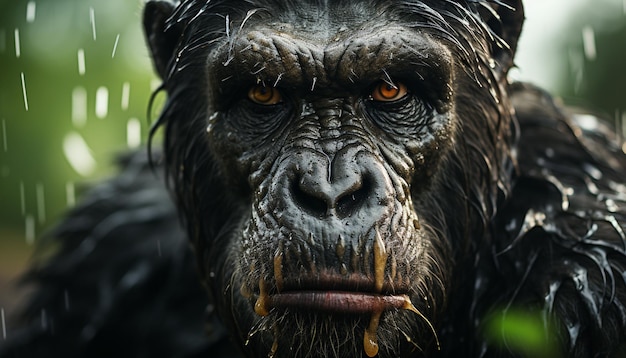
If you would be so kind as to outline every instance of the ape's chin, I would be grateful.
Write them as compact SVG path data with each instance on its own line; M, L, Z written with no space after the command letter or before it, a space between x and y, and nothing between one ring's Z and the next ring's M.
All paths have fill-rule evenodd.
M288 357L371 357L399 357L412 352L413 355L428 349L436 349L436 339L429 327L415 321L410 312L394 311L385 312L378 318L373 318L371 314L333 314L295 310L287 310L280 312L273 312L268 316L259 318L251 329L244 349L252 356L256 354L263 356ZM424 330L415 329L422 326ZM373 319L378 319L374 324Z

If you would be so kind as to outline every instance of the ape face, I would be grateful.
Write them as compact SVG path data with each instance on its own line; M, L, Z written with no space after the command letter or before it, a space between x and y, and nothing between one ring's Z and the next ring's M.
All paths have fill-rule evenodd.
M503 88L521 23L521 6L516 12L505 6L441 0L408 2L365 1L311 2L221 2L185 1L176 7L164 2L147 3L145 25L156 66L163 79L169 98L158 124L165 126L165 158L173 186L185 219L205 283L218 312L249 356L404 356L437 349L439 317L464 274L453 268L472 258L499 197L509 191L505 180L510 166L511 111Z

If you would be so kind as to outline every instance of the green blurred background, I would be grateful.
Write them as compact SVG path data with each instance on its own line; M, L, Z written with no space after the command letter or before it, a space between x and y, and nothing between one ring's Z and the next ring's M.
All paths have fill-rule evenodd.
M112 165L115 155L139 144L138 140L145 141L148 126L146 114L148 99L156 82L144 44L140 25L142 1L136 0L56 0L52 1L0 0L0 306L12 306L15 296L8 290L12 280L28 261L35 241L58 220L61 214L76 201L83 187L115 171Z
M19 296L9 289L15 277L26 265L33 249L33 244L79 196L82 187L114 172L111 162L115 155L144 142L149 126L146 113L149 95L158 82L153 74L141 32L141 0L56 0L52 1L0 0L0 309L9 310ZM622 128L626 99L626 0L526 0L527 28L520 44L517 63L519 67L510 75L515 79L535 82L563 98L565 102L590 108L615 121L618 128Z

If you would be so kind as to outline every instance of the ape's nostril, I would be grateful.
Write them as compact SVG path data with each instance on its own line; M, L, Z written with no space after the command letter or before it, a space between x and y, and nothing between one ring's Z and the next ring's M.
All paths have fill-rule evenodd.
M339 197L336 203L336 211L339 216L344 217L351 215L362 207L363 207L371 193L371 183L363 177L363 181L357 186L348 191Z
M318 196L316 196L314 191L310 188L303 188L303 184L298 181L294 181L291 186L291 190L290 191L293 199L297 206L313 215L317 216L321 216L325 215L328 211L328 205L326 201Z

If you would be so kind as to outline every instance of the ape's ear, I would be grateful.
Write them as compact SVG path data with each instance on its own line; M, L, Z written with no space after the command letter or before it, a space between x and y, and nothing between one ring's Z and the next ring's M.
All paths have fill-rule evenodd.
M175 5L169 1L159 0L150 0L145 5L143 16L143 24L146 38L153 62L157 72L162 79L167 78L168 66L174 58L178 43L182 32L179 26L168 26L167 21L174 11Z
M488 13L483 13L483 18L491 29L493 33L501 39L505 43L499 43L499 41L494 41L493 55L499 70L505 75L513 65L514 58L525 17L522 0L490 0L483 3L488 11Z

